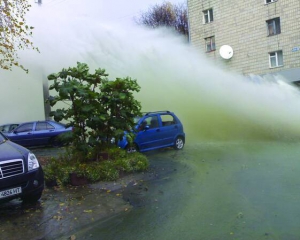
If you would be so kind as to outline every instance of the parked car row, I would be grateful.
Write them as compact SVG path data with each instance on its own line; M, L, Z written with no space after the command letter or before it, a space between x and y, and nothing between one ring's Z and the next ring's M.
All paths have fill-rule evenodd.
M60 135L72 131L72 127L67 127L63 124L49 120L44 121L37 121L27 122L19 124L9 124L3 125L4 132L2 131L11 141L23 146L27 147L36 146L46 146L44 145L60 146L61 142L59 138Z
M139 151L141 152L168 147L173 147L176 149L183 149L185 142L185 135L182 123L174 113L169 111L158 111L145 113L142 117L135 118L136 124L134 131L136 135L133 143L129 144L126 136L127 132L125 132L122 140L117 143L119 147L125 149L129 152ZM35 121L18 124L8 124L1 126L0 130L5 134L7 138L16 143L25 147L50 145L55 146L60 146L61 142L59 138L61 135L72 131L72 127L67 127L63 124L49 120L44 121Z
M38 160L34 154L24 146L32 146L51 145L56 146L60 144L59 136L72 131L72 127L67 127L63 124L53 121L33 121L17 124L7 124L0 126L0 203L14 199L19 198L25 202L35 202L40 199L44 188L44 174Z
M53 121L35 121L18 124L7 124L0 130L0 202L8 201L13 199L20 198L25 202L34 202L40 200L44 187L44 175L43 170L34 154L23 146L54 145L58 144L57 139L61 134L71 132L73 127L67 127L60 123ZM133 131L137 134L132 144L127 142L126 131L122 140L118 142L119 147L125 149L129 152L141 151L141 152L168 147L173 147L179 150L183 148L185 143L185 135L182 124L178 117L172 112L168 111L146 112L142 117L136 118L136 125Z

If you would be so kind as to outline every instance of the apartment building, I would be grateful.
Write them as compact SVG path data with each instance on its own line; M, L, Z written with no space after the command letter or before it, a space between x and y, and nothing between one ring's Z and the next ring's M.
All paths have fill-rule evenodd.
M300 81L300 0L244 0L240 1L236 0L187 0L188 8L190 41L192 45L204 52L207 57L212 59L229 69L247 75L255 74L258 75L278 74L283 76L290 82L295 82Z

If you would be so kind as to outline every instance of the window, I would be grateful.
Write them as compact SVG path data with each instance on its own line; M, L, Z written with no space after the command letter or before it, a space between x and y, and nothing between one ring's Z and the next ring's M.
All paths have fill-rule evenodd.
M203 21L204 25L206 23L212 22L213 20L213 9L210 9L203 11Z
M298 81L291 82L299 88L300 86L300 80L296 80Z
M164 126L168 126L176 124L176 121L173 116L168 114L163 114L165 115L161 115L162 125Z
M283 54L281 50L279 51L269 53L269 60L270 68L279 67L279 66L283 66Z
M215 41L215 37L213 36L211 37L205 38L206 52L208 52L216 50Z
M46 122L38 122L36 125L36 131L47 130L51 130L55 129L52 125Z
M280 18L276 18L266 21L268 30L268 34L269 36L276 35L281 33L280 22Z
M33 123L27 123L25 124L24 124L17 128L16 131L16 132L20 133L18 132L28 132L32 131L33 125Z
M158 118L157 116L154 116L150 117L151 121L150 119L150 123L149 127L151 128L155 128L159 127ZM149 119L148 117L147 119Z
M144 119L144 120L139 127L139 131L140 131L144 130L147 125L150 128L155 128L159 127L159 123L158 118L157 116L151 116Z
M276 2L278 0L266 0L265 2L266 4Z

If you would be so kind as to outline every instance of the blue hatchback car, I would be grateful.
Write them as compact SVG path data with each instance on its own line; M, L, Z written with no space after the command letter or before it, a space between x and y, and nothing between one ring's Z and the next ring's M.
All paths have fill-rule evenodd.
M136 134L133 144L129 144L125 135L122 140L118 142L118 146L124 149L127 149L128 152L133 152L138 151L143 152L156 149L168 147L173 147L178 150L183 149L185 142L185 135L182 123L179 119L173 112L167 111L158 111L156 112L151 112L145 113L142 117L136 118L136 124L135 128Z

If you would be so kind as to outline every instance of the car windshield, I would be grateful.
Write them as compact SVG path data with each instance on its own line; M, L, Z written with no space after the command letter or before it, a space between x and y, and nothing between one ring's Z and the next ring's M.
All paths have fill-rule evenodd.
M134 117L134 123L137 124L141 117Z
M0 144L6 141L7 140L0 131Z
M4 132L8 132L9 130L9 125L3 125L1 126L0 127L0 131Z

